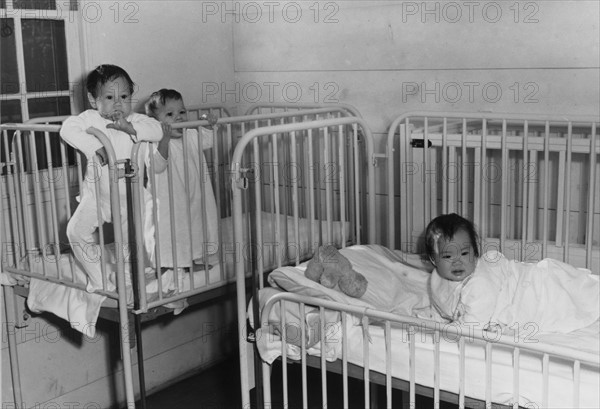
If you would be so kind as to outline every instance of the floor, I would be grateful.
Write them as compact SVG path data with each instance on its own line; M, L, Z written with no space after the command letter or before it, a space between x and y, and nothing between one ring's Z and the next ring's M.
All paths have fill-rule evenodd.
M228 360L154 394L147 398L146 409L152 409L176 408L181 409L218 409L241 408L238 364L236 355L235 359ZM289 383L290 387L288 408L303 408L300 388L293 385L300 385L300 365L291 365L288 371ZM319 370L309 368L308 376L309 382L308 388L309 396L308 408L322 408L321 397L320 374ZM362 381L350 380L349 387L349 396L350 408L365 408ZM272 392L273 402L272 408L283 408L281 387L274 383ZM341 377L331 373L326 380L330 389L341 388ZM434 408L433 403L430 399L418 397L415 408ZM343 401L332 398L335 394L331 394L326 408L331 409L343 408ZM394 391L392 398L394 408L402 409L402 397L399 391ZM281 377L281 365L277 360L273 366L273 377ZM379 389L378 407L385 407L385 390ZM440 409L456 408L457 406L441 402ZM254 391L250 397L254 403Z

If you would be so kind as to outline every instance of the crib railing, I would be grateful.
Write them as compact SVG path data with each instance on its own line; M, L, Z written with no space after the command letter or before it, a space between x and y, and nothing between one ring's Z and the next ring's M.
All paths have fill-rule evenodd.
M342 247L350 243L356 243L374 238L374 201L373 144L371 132L361 118L336 118L253 129L245 134L238 142L233 153L231 169L231 181L233 192L234 237L239 238L251 231L252 243L259 247L251 255L245 254L239 246L235 246L235 258L241 374L247 374L249 369L245 321L247 301L246 296L247 258L251 259L251 268L254 274L253 299L257 303L256 291L263 287L265 266L263 262L264 222L260 211L255 210L263 208L263 185L267 185L268 197L272 198L275 214L289 215L290 223L282 223L276 217L274 242L281 249L287 249L291 242L300 243L304 237L310 250L303 257L298 250L292 255L277 257L277 266L300 263L307 257L311 257L315 248L324 243L334 243ZM249 407L249 379L242 375L242 407ZM264 174L257 171L263 164L270 164L273 170L271 181L264 183ZM308 219L308 231L300 235L302 219ZM253 220L244 219L245 209L253 209ZM288 183L281 180L284 174L280 171L288 169ZM282 201L281 197L286 188L291 197Z
M85 291L86 283L71 270L64 271L61 263L68 258L69 244L63 235L66 224L72 213L72 199L80 190L82 183L82 171L81 162L74 159L74 152L58 136L60 125L22 124L1 124L0 156L2 163L2 179L0 186L2 230L2 273L12 274L12 278L19 280L25 277L51 282ZM102 288L96 292L118 300L121 348L123 352L129 349L129 323L127 314L127 296L125 280L125 254L124 245L127 233L122 231L119 191L119 180L125 176L122 164L118 162L111 144L103 134L97 134L107 153L109 178L110 202L113 225L112 234L115 244L115 259L109 261L114 267L115 289L110 290L107 285L111 273L105 269L108 256L104 250L98 253L98 261L102 266ZM131 359L129 353L122 353L127 405L134 407L134 398ZM99 247L104 248L106 241L100 228ZM103 169L94 161L91 165L97 173ZM12 287L7 286L4 290L11 293L7 298L12 298ZM19 381L15 379L15 394L18 389ZM15 395L15 402L22 402L21 397ZM11 362L13 368L18 368L18 362ZM15 350L17 344L13 344L10 349Z
M326 108L340 108L346 111L346 116L350 116L361 117L360 112L353 106L349 104L343 104L339 103L333 104L285 104L272 103L268 104L260 104L254 105L246 111L245 115L253 115L265 113L287 112L294 111L300 111L309 109Z
M343 407L348 407L349 401L348 378L352 377L362 379L365 409L371 407L370 386L374 381L385 386L386 396L385 407L391 408L402 405L393 401L392 389L397 388L408 392L408 407L416 408L416 394L430 395L433 399L433 407L439 408L441 399L458 404L458 408L479 407L496 407L497 403L492 400L492 390L496 368L493 356L494 351L505 349L511 357L512 367L507 369L513 377L511 396L509 406L498 406L518 409L522 403L521 393L530 391L520 391L520 373L527 370L522 363L526 354L533 356L539 363L541 370L536 370L540 387L540 407L546 408L551 401L550 378L555 375L550 362L559 362L571 371L570 390L564 389L559 393L570 395L573 408L579 408L584 367L597 374L600 369L600 362L597 354L543 343L476 327L447 324L365 308L287 292L282 292L270 297L261 310L263 335L276 333L273 328L289 328L284 313L276 314L271 312L276 307L283 311L299 310L302 317L309 308L317 308L319 313L318 341L323 345L329 342L341 342L341 366ZM305 320L301 319L299 328L294 327L292 331L280 331L282 368L281 384L283 400L280 407L289 407L287 367L290 362L286 352L288 343L297 345L300 341L302 374L301 383L303 408L308 405L307 375L308 356L306 341L309 328ZM425 338L433 344L432 353L433 370L431 378L433 386L429 389L418 384L416 376L416 341ZM454 373L453 378L458 380L458 393L445 391L440 387L441 369L441 343L449 344L457 350L459 366L445 369ZM359 318L363 337L362 373L350 373L347 346L350 341L346 330ZM376 367L370 356L369 325L376 325L383 329L384 334L385 366ZM475 379L465 371L465 363L469 357L465 347L476 348L484 352L485 379ZM408 349L408 359L400 364L407 368L408 378L399 380L392 375L392 357L399 352L400 347ZM328 407L328 392L327 375L329 366L324 353L315 356L321 375L322 407ZM271 395L272 383L270 365L263 362L263 403L265 407L273 407L274 403ZM470 381L479 384L483 382L484 386L481 399L467 396L465 388ZM340 313L339 322L341 326L329 339L327 330L337 323L326 321L326 311ZM597 393L597 385L586 384L587 396ZM402 337L392 336L392 329L402 331ZM268 321L273 316L281 316L280 322Z
M439 214L456 212L474 221L486 246L498 248L509 257L529 261L552 257L596 271L600 271L600 203L597 199L600 191L600 169L597 158L600 152L599 119L585 117L563 118L509 114L439 113L417 112L402 115L394 121L388 132L387 149L387 190L395 193L387 195L388 209L401 209L399 221L393 211L388 211L387 246L413 251L418 247L419 237L430 220Z
M223 232L232 229L231 218L231 207L232 199L231 190L227 182L234 150L242 135L251 130L278 124L296 123L329 118L344 117L347 113L346 109L336 106L321 108L260 114L235 117L220 118L213 130L213 143L205 158L209 175L201 175L201 196L205 198L204 191L207 183L213 184L217 203L219 226L219 243L208 243L213 248L220 248L219 255L220 264L218 274L209 270L208 265L198 265L196 275L202 276L194 282L194 275L189 277L192 282L189 287L179 289L166 295L160 289L155 300L147 300L146 284L153 279L161 289L160 268L156 268L152 275L147 272L143 251L137 252L137 260L136 264L138 289L136 313L144 312L151 308L192 296L211 289L220 287L234 280L235 275L232 256L234 250L232 246L242 243L223 238ZM274 159L255 169L261 179L257 186L262 184L262 189L257 189L264 198L257 209L262 209L270 219L270 223L279 222L282 214L290 215L291 196L282 194L275 194L273 189L283 192L288 192L289 179L283 178L279 181L273 181L274 164L278 156L284 154L281 147L287 145L280 143L280 148L265 140L258 149L265 155ZM142 214L138 211L144 208L143 204L142 175L146 174L149 178L153 178L155 165L151 159L147 170L139 156L139 149L143 144L135 145L132 152L132 162L141 164L137 174L141 176L133 179L133 200L136 249L144 249L144 236ZM182 130L195 129L202 135L202 128L210 124L205 120L174 123L173 128ZM266 270L275 266L276 259L271 254L260 259L266 263L260 267ZM163 232L161 238L157 231L157 248L155 254L159 253L160 240L164 240L174 232ZM175 282L182 280L177 268L173 267L172 272ZM190 243L171 243L176 254L178 246L189 246ZM171 209L175 201L185 200L182 198L172 198ZM203 243L191 243L192 246L199 245L206 249ZM203 213L205 227L208 215ZM281 206L289 209L282 213ZM190 175L185 175L187 185ZM307 169L310 164L301 164ZM184 145L184 153L189 149ZM150 191L150 196L156 196ZM247 256L245 262L250 262ZM249 208L247 203L245 209Z

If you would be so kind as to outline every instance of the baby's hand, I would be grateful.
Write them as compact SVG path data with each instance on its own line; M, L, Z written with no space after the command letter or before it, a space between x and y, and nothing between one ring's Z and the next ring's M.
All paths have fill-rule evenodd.
M99 157L100 165L103 166L107 164L108 162L108 156L105 147L101 147L103 148L99 148L96 152L96 155Z
M107 125L107 128L122 131L130 135L136 135L137 133L134 128L132 124L124 117L122 112L118 111L111 115L113 123Z
M161 142L168 144L171 138L171 137L173 130L171 124L167 123L161 122L162 132L163 130L163 136L161 140Z
M202 120L206 120L210 123L209 124L208 128L211 129L215 126L219 118L219 117L212 113L206 113L208 114L204 114L199 118Z

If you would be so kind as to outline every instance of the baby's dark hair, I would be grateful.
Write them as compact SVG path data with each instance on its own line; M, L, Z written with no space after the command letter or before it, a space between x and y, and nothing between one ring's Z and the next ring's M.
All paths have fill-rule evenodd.
M100 86L108 82L116 79L120 77L126 80L129 86L130 94L133 94L135 85L127 72L120 67L108 64L104 64L97 67L88 75L86 84L87 90L95 99L98 95L98 90Z
M450 239L459 231L464 230L468 234L476 257L480 257L479 248L479 238L475 228L472 222L462 217L455 213L442 215L432 220L427 227L425 233L425 249L428 256L431 257L435 256L437 245L437 241L441 236Z
M160 106L164 106L168 100L182 100L183 98L181 94L177 91L173 89L167 89L163 88L151 94L150 98L148 100L145 105L146 116L147 115L154 118L157 118L157 111Z

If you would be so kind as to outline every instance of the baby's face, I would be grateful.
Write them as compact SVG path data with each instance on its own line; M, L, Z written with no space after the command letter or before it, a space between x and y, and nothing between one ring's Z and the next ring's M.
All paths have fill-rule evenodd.
M130 87L126 79L121 77L118 77L107 82L98 87L97 97L95 99L90 93L88 96L90 103L100 114L103 117L114 121L123 117L127 117L132 111L132 105Z
M453 281L461 281L471 275L475 269L477 263L477 259L469 236L467 232L459 229L451 239L440 237L437 242L438 250L433 260L439 275L444 278Z
M158 120L161 122L171 124L179 122L183 122L188 120L187 110L186 109L183 100L169 99L166 100L164 105L159 107L157 113ZM182 135L182 129L173 129L171 135L172 138L180 138Z

